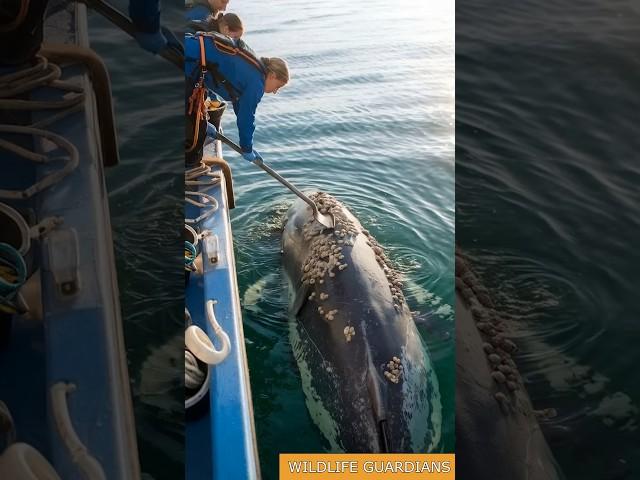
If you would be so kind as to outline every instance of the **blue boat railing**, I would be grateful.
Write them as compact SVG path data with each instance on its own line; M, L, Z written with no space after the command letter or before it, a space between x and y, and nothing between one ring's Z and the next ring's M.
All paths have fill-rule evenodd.
M205 147L203 166L209 167L210 177L205 173L187 185L185 189L198 193L189 194L185 203L185 218L190 219L200 238L200 262L196 271L191 273L186 289L186 303L194 324L200 327L221 350L214 322L208 320L207 311L229 338L230 348L226 358L210 367L209 392L199 403L188 410L186 436L186 476L188 480L214 479L229 480L248 480L260 478L252 402L233 247L233 241L229 213L230 197L227 190L231 184L228 177L229 168L223 168L221 145L218 140ZM219 207L213 210L214 202Z

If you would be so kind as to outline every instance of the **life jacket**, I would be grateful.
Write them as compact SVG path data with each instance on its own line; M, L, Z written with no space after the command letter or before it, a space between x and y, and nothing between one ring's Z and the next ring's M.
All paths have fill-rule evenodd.
M199 145L199 138L201 130L201 124L207 121L206 101L207 91L205 84L205 78L207 71L204 42L201 36L199 37L200 49L200 74L198 79L195 83L191 94L188 101L187 110L187 116L192 117L194 128L191 145L186 149L187 153L192 153Z
M209 38L218 51L224 54L237 56L251 65L261 73L265 78L267 73L264 64L244 41L240 40L235 41L229 37L215 32L199 32L195 35L200 40L200 67L206 66L206 70L210 73L214 81L215 87L224 87L234 104L239 97L239 92L223 74L219 71L217 63L208 61L205 56L204 42Z

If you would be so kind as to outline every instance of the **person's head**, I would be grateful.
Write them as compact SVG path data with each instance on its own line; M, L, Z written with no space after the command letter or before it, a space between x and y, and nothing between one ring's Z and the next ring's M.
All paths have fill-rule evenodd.
M209 5L211 9L214 14L225 11L227 6L229 2L229 0L208 0Z
M261 58L266 70L265 85L264 89L265 93L277 93L278 90L286 85L289 81L289 71L287 63L283 59L275 57L263 57Z
M228 36L235 39L239 39L243 34L244 30L242 22L238 15L231 13L227 13L219 16L217 20L220 33Z

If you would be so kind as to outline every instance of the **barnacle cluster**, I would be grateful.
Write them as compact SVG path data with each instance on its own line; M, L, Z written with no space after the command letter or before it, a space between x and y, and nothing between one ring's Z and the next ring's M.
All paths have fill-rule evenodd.
M476 326L483 340L482 347L492 371L491 376L499 390L495 393L494 397L504 412L508 412L512 404L512 395L522 387L522 381L512 356L517 349L516 344L506 337L506 329L504 319L500 317L496 310L495 305L488 292L471 269L461 252L456 248L455 263L455 280L456 288L468 306Z
M302 266L302 282L309 285L324 284L327 278L332 278L349 266L345 259L344 248L353 247L359 234L363 234L367 246L372 249L376 260L382 269L387 279L394 307L399 310L406 301L402 291L403 285L398 274L393 268L383 249L372 235L366 230L362 229L345 214L345 210L335 198L323 192L310 195L321 213L333 215L335 222L335 229L328 233L323 230L314 219L310 219L303 227L303 234L305 239L310 242L310 251ZM313 293L310 299L317 299ZM320 300L326 300L321 293Z
M395 356L385 365L384 376L391 382L397 384L400 380L402 376L404 368L399 358Z
M347 342L350 342L352 337L355 336L355 330L353 326L345 326L344 330L343 331L344 334Z

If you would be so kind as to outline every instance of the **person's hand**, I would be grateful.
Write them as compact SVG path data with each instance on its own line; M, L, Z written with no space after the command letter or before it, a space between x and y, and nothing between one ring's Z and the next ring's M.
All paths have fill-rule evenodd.
M243 153L242 155L244 159L250 162L255 163L262 163L263 161L262 156L255 150L251 150L253 151Z
M151 53L156 54L162 50L167 47L168 43L167 39L161 31L153 33L141 32L135 32L135 38L141 47Z

